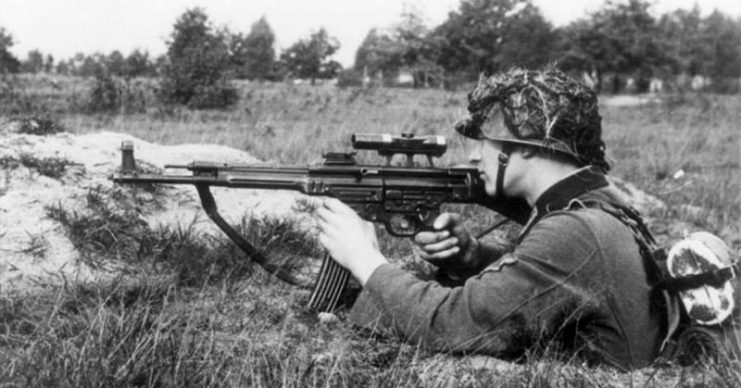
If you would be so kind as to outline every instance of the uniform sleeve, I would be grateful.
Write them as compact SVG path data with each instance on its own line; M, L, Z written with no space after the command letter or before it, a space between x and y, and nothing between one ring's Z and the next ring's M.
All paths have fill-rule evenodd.
M449 286L460 286L469 278L478 274L485 268L501 258L507 253L512 252L512 244L508 242L500 241L494 242L479 242L479 246L476 259L479 265L475 268L461 270L454 265L442 267L439 267L436 276L436 280L442 284Z
M516 249L466 281L462 286L449 288L432 281L423 281L408 273L389 264L382 265L372 274L363 292L384 316L384 325L390 325L407 339L439 350L488 353L498 355L514 355L529 347L539 338L557 328L568 314L594 303L593 292L576 279L590 276L590 265L597 248L588 228L576 218L565 214L551 216L540 221Z

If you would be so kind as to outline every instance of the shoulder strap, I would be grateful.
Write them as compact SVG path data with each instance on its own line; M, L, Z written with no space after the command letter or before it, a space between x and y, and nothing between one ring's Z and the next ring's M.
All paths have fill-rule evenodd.
M682 317L680 304L676 293L672 293L658 286L666 283L669 278L665 263L666 259L666 252L662 249L657 247L655 239L649 230L640 214L633 208L626 204L611 203L603 200L593 198L579 201L582 207L588 208L599 209L612 216L628 227L639 247L639 250L646 273L648 285L651 287L652 299L656 309L662 312L664 318L663 327L663 339L658 350L659 354L666 359L675 352L676 346L673 338L678 331Z
M639 250L644 263L648 278L648 282L651 287L655 287L668 279L666 272L661 266L662 258L666 259L666 255L662 248L657 247L656 240L646 225L644 220L636 210L630 206L625 204L612 203L598 199L591 198L577 201L585 208L599 209L612 216L628 227L639 247Z

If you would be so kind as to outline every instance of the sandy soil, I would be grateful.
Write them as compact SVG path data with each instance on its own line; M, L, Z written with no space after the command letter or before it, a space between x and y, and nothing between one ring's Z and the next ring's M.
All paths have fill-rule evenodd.
M60 179L52 179L21 165L0 169L0 291L57 281L66 278L86 280L105 275L88 268L78 260L78 255L61 225L47 216L47 206L59 204L72 210L85 208L85 197L91 189L113 187L109 177L120 164L120 145L123 140L134 141L136 162L162 168L167 164L182 164L195 160L208 160L227 163L259 163L257 159L244 152L223 146L203 144L163 146L146 142L124 134L105 132L75 136L66 132L46 137L13 133L12 127L0 131L0 157L17 158L26 153L38 158L63 158L78 164L70 167ZM291 192L267 192L259 190L235 190L215 188L213 192L222 215L233 223L239 222L245 214L282 218L298 216L291 209L301 194ZM160 199L161 207L145 217L152 227L160 225L189 225L195 221L195 228L210 233L221 233L202 211L197 193L193 187L182 185L168 189L166 197ZM167 169L166 173L178 173Z

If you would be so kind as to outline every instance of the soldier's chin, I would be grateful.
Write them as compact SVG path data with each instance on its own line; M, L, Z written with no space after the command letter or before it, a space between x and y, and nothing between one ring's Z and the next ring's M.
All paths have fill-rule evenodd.
M494 184L487 180L485 180L485 191L487 194L488 195L493 197L496 196L496 188Z

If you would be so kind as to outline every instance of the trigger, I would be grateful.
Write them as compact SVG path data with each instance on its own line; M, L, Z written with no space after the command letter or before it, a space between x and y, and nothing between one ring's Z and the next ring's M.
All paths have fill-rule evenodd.
M390 231L394 234L398 236L411 236L415 234L417 230L418 221L415 219L403 214L395 214L389 221Z
M425 216L420 215L422 225L425 230L434 230L434 222L440 214L440 212L436 211L428 211Z

